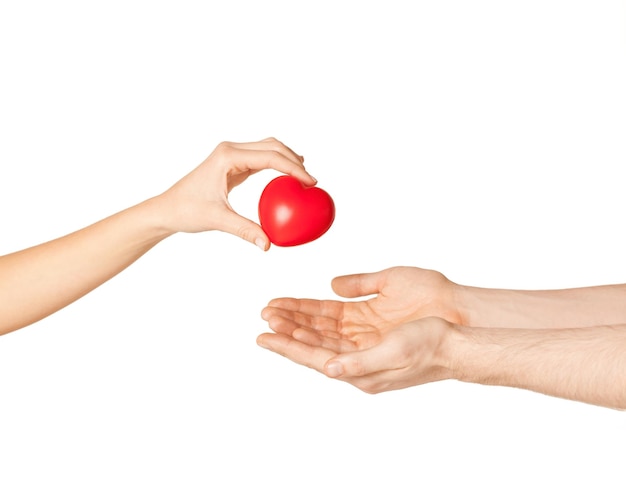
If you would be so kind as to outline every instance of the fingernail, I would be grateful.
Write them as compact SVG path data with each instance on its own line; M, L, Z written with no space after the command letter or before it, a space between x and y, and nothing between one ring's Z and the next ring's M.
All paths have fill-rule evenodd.
M326 368L326 372L328 376L333 377L337 377L343 374L343 367L341 363L337 361L336 361L329 363Z
M256 246L258 246L261 250L265 251L265 246L266 248L265 241L261 238L257 238L255 241Z
M310 176L314 183L317 183L318 182L316 178L312 176Z

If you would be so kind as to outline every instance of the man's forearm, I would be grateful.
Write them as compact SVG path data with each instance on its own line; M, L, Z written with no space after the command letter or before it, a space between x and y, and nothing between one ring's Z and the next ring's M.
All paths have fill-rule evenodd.
M518 329L478 328L453 326L450 355L453 377L461 381L521 388L550 395L618 409L626 409L626 324L584 328L532 330Z
M458 286L455 293L458 307L465 325L474 326L514 328L573 328L599 325L626 324L626 285L608 285L592 287L558 290L525 291L492 289Z

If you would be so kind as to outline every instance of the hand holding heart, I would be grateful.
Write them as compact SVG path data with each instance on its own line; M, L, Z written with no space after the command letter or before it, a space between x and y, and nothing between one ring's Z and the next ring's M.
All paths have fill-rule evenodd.
M228 203L228 194L235 187L244 181L251 175L263 169L272 169L295 178L305 186L312 186L317 182L304 169L302 158L282 143L274 138L269 138L258 142L246 143L224 142L218 145L211 155L195 169L159 197L161 222L169 232L198 232L212 230L219 230L233 234L255 244L264 250L269 249L270 241L269 237L258 224L237 214Z

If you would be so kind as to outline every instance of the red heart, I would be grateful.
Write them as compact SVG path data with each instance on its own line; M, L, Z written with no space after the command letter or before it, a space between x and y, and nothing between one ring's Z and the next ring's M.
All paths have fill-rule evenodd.
M270 181L261 194L259 205L259 217L261 226L273 244L285 247L298 245L310 242L322 236L332 225L335 215L335 208L333 200L326 191L316 187L307 187L298 180L290 176L281 176Z

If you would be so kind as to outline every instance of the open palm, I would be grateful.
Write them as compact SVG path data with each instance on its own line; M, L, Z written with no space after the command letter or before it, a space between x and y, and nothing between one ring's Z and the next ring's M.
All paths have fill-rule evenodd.
M344 276L333 279L332 286L337 295L348 298L375 296L361 301L348 301L281 298L272 300L261 314L275 334L262 334L258 340L259 344L296 362L320 370L328 360L340 353L366 350L379 344L389 332L405 323L427 317L437 316L453 323L461 323L461 315L454 304L453 283L439 272L412 267L395 267L379 272Z

